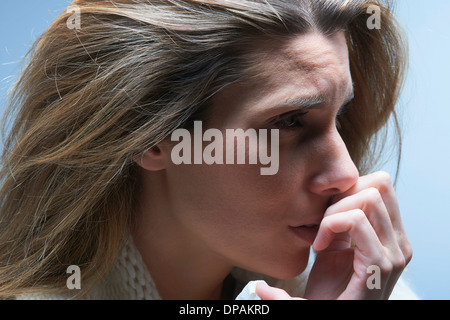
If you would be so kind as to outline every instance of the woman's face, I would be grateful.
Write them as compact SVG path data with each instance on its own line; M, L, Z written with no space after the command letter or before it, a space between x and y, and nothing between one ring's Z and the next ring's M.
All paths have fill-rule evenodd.
M247 164L190 164L176 165L170 162L165 171L166 177L165 190L170 206L171 225L201 244L204 250L215 254L231 265L281 278L291 278L301 273L306 265L317 227L332 197L347 190L357 182L358 172L337 130L337 116L351 99L353 92L346 41L343 32L328 37L317 33L309 33L294 38L286 43L262 42L255 46L256 56L254 74L249 80L226 88L215 97L203 129L216 128L223 132L225 138L225 129L279 129L279 171L273 175L261 175L261 165Z

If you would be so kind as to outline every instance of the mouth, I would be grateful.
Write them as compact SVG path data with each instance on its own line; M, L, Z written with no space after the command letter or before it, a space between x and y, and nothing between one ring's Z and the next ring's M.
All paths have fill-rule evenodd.
M319 228L319 224L307 224L309 225L304 225L296 227L290 226L289 227L290 231L294 233L295 236L301 240L309 245L313 244L318 232Z

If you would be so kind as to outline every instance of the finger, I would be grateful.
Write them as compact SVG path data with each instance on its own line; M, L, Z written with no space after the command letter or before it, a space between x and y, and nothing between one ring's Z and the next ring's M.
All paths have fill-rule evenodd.
M333 203L337 203L340 200L355 194L369 188L376 188L379 192L384 202L390 217L394 230L404 230L397 198L390 175L385 172L379 171L359 178L357 183L350 189L344 193L341 194L334 197Z
M382 198L390 218L391 224L399 246L407 262L411 261L412 255L412 249L405 230L401 216L398 202L390 174L380 171L359 178L355 186L346 192L342 194L335 196L332 203L336 203L345 198L368 188L376 188L379 192Z
M283 290L278 288L272 287L264 283L258 283L256 286L256 294L263 300L291 300L293 299L287 292Z
M378 237L366 216L361 210L356 209L346 212L344 212L328 216L323 219L319 229L318 234L312 246L314 250L319 251L327 249L333 241L336 235L342 233L347 233L353 240L358 250L364 259L366 263L371 263L381 260L382 257L383 247Z
M345 198L336 203L327 209L325 213L325 217L342 212L350 211L354 209L359 209L364 212L379 238L381 242L384 246L397 246L397 240L391 221L388 211L378 189L371 187L372 188L365 189L355 194Z

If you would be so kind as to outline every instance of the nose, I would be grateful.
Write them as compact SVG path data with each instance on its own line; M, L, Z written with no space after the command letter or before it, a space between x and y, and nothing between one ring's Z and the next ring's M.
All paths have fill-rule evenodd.
M346 146L338 131L334 128L321 139L320 146L316 147L317 153L312 156L312 165L313 169L309 187L312 192L321 195L328 196L332 196L343 193L355 185L359 177L359 172L351 158Z

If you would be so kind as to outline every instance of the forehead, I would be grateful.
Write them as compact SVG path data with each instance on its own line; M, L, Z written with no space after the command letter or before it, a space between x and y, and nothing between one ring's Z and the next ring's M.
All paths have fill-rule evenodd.
M281 44L271 43L266 41L259 44L261 47L254 56L254 67L249 70L251 77L261 84L273 87L285 86L290 84L296 87L297 91L304 91L309 94L320 94L324 96L333 96L332 91L338 91L345 90L349 80L351 81L347 46L345 37L343 32L336 33L332 36L326 36L319 33L311 32L291 39Z
M348 55L348 50L344 33L340 32L330 36L326 36L319 33L311 32L284 41L270 40L261 40L255 43L251 54L247 57L250 61L250 67L246 72L247 78L238 84L230 86L217 95L213 107L223 120L232 112L239 114L249 111L256 111L294 99L309 96L320 96L328 103L344 99L352 87Z

